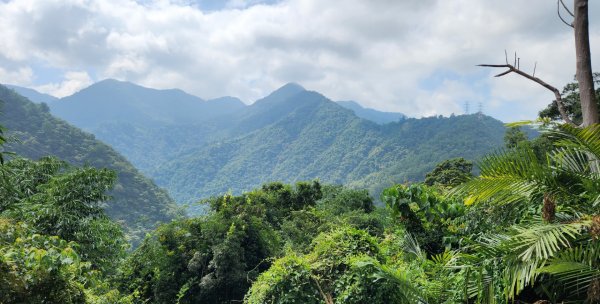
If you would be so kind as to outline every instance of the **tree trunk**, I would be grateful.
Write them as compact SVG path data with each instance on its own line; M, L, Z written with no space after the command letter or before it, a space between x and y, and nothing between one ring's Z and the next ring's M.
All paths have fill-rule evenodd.
M599 123L598 111L596 102L593 78L591 66L591 59L589 39L588 3L588 0L574 0L574 20L573 24L575 36L576 62L576 77L579 84L581 106L583 117L583 127Z

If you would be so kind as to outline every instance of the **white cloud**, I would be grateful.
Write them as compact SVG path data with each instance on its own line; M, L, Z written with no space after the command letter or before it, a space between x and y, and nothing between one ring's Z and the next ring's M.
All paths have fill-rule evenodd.
M57 97L63 97L71 95L76 92L92 84L93 82L91 78L87 72L77 71L71 71L66 73L65 73L63 78L64 80L59 83L51 83L38 86L33 88L40 92L48 94Z
M12 69L6 69L0 66L0 83L8 84L23 83L30 83L33 77L33 70L29 67L20 67Z
M490 98L481 102L513 104L515 112L532 118L549 99L542 88L523 92L524 80L490 80L475 64L504 62L504 50L518 51L523 67L531 67L538 61L537 75L559 87L571 81L574 73L573 34L556 17L555 5L544 0L519 1L416 0L404 1L382 0L365 1L359 0L286 0L273 5L257 5L263 1L231 0L223 5L231 9L203 12L189 1L75 0L15 0L0 4L0 39L3 43L0 56L11 62L10 68L0 74L17 74L27 65L36 73L35 62L65 71L94 71L94 80L112 77L160 88L178 87L205 98L232 95L251 101L263 96L284 83L294 81L334 99L352 99L382 110L394 110L417 116L448 114L461 108L465 98L475 99ZM36 77L19 77L19 84L52 88L61 94L68 92L66 83L76 84L66 73L61 83L32 83ZM600 29L596 4L590 2L592 53L600 48ZM433 91L423 89L422 84L441 70L451 71L459 77L440 81ZM508 120L518 116L491 112ZM478 75L487 79L472 79ZM499 107L489 106L490 112Z

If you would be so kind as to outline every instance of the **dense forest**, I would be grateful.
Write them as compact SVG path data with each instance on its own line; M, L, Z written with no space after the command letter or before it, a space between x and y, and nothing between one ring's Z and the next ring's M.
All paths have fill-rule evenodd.
M564 303L600 304L600 88L600 74L592 74L589 43L587 0L574 0L573 12L561 1L557 1L559 19L575 30L576 80L561 91L521 68L516 53L514 63L486 64L479 66L506 69L496 77L514 74L554 92L555 99L534 120L504 125L482 114L415 119L365 111L360 115L296 84L289 84L248 107L232 96L206 102L179 90L152 90L108 80L62 100L25 90L21 92L47 101L35 103L0 84L0 304L53 303L69 304L268 303L349 304ZM123 115L136 123L113 120L106 110L103 86L112 88L110 101L119 106L122 98L134 101L123 107ZM192 202L203 213L186 215L158 185L166 185L177 200ZM52 115L52 110L70 117L82 130ZM114 141L115 149L95 138L88 130ZM570 25L561 15L562 9L574 19ZM83 116L79 110L90 107L94 111ZM374 114L383 121L363 119ZM140 173L151 173L157 184ZM144 168L139 171L125 157Z
M246 106L239 100L229 97L206 101L178 90L154 90L130 83L108 79L90 86L73 95L49 102L51 113L94 134L120 152L144 173L166 189L177 202L186 203L228 191L238 194L270 181L277 180L289 183L317 178L326 183L344 184L352 187L368 189L376 198L383 188L390 186L396 181L419 181L439 162L447 158L460 157L475 161L501 144L505 128L501 122L481 113L448 117L408 118L398 113L389 113L365 109L352 102L334 102L316 92L309 91L296 84L287 84L251 105ZM16 89L42 103L48 97L20 88Z
M600 299L600 219L599 211L600 181L597 162L600 158L600 129L598 125L582 128L548 122L539 128L543 135L530 141L518 127L509 129L505 137L505 149L484 157L479 164L479 176L473 176L473 163L461 158L449 159L438 164L421 183L397 184L383 190L379 198L386 206L376 207L368 191L314 181L291 184L272 182L238 195L226 193L199 201L207 211L205 215L171 220L147 235L136 248L129 247L122 224L111 220L104 211L114 212L109 194L118 195L115 188L120 182L119 167L106 163L109 170L73 157L70 164L58 158L21 155L32 142L23 137L15 144L17 133L3 129L0 139L3 148L0 175L0 303L447 303L557 302L598 303ZM60 122L49 115L42 105L33 104L6 89L3 98L7 112L11 107L29 111L27 116L42 115L40 121L53 126ZM104 149L108 149L83 132L74 130L75 134ZM16 123L5 119L9 126L18 127ZM145 207L128 200L137 209ZM61 147L47 147L58 153Z
M14 152L20 157L36 160L46 156L54 156L74 166L92 166L98 168L107 168L115 171L118 177L117 181L108 193L112 199L104 201L106 213L111 217L125 226L132 243L139 243L147 231L153 229L161 222L169 221L181 214L174 202L166 192L155 185L152 181L145 177L124 158L109 146L99 141L92 135L82 131L51 115L46 104L35 104L11 90L0 85L0 121L7 130L5 136L10 139L5 145L5 149Z

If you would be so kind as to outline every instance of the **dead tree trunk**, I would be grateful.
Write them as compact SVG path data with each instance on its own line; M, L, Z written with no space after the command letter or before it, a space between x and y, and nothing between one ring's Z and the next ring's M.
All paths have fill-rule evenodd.
M576 60L576 76L579 86L580 101L583 119L582 124L578 127L586 127L600 122L596 100L591 62L591 56L589 40L589 35L588 0L574 0L574 10L572 13L562 0L557 0L557 10L560 20L570 27L574 29L575 38ZM503 76L512 72L518 74L543 86L553 92L555 96L555 101L562 119L567 123L576 126L570 118L562 101L561 95L559 90L543 81L535 76L535 67L533 74L528 74L519 69L519 58L515 55L514 65L509 63L506 57L506 64L482 64L479 66L492 67L500 67L507 68L508 70L495 76L498 77ZM561 16L560 9L560 4L574 19L573 23L569 23Z
M575 37L576 63L576 77L579 84L581 106L583 118L582 126L584 127L599 123L598 111L595 94L591 63L591 57L589 39L588 1L589 0L574 0L574 20L573 25Z

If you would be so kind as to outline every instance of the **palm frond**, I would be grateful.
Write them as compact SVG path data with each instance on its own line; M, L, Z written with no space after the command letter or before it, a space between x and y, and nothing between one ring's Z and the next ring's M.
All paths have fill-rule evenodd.
M518 253L518 258L523 261L547 259L553 256L560 250L571 246L571 241L581 234L584 228L590 225L591 221L587 220L578 222L568 223L541 224L525 227L515 227L516 234L504 245L513 248L514 252Z
M563 252L571 248L576 241L590 224L590 220L582 220L577 222L548 224L544 223L526 223L512 228L505 234L482 237L477 245L472 247L479 260L472 264L476 265L480 268L487 263L489 265L490 261L494 260L503 265L502 279L506 297L510 299L515 297L526 287L533 284L538 276L544 272L539 270L548 265L548 261L558 256ZM476 285L481 289L484 282L482 276L476 284L469 284L472 286ZM485 272L480 274L481 277Z
M539 162L535 154L531 151L527 149L518 149L514 151L500 151L484 158L480 164L481 173L480 177L472 180L454 189L450 195L461 195L467 197L467 204L492 200L499 205L509 204L521 201L528 201L534 194L543 192L543 190L548 188L553 189L556 183L550 167Z
M543 164L539 162L533 150L529 149L519 149L515 150L499 151L483 158L483 159L479 165L482 177L495 177L506 176L519 177L526 180L533 180L543 178L548 172L548 168Z
M540 185L536 183L525 180L518 177L508 176L497 176L493 177L482 177L478 179L474 179L457 188L453 194L463 195L467 197L466 205L493 200L496 205L505 205L528 200L531 196L540 191Z
M405 253L406 253L413 256L416 260L420 261L424 261L428 258L427 257L426 253L422 250L418 242L415 237L411 234L407 232L406 233L404 239L403 245L402 247Z
M566 249L553 258L548 261L547 266L538 269L538 273L542 273L550 275L555 279L557 284L559 284L572 295L577 295L581 294L588 289L592 281L600 278L600 242L588 242L576 247Z
M590 158L590 162L594 169L600 169L599 158L600 160L600 125L595 125L584 128L579 128L563 124L565 125L560 125L555 129L547 131L549 137L555 140L555 146L560 147L565 147L579 150L587 153Z

